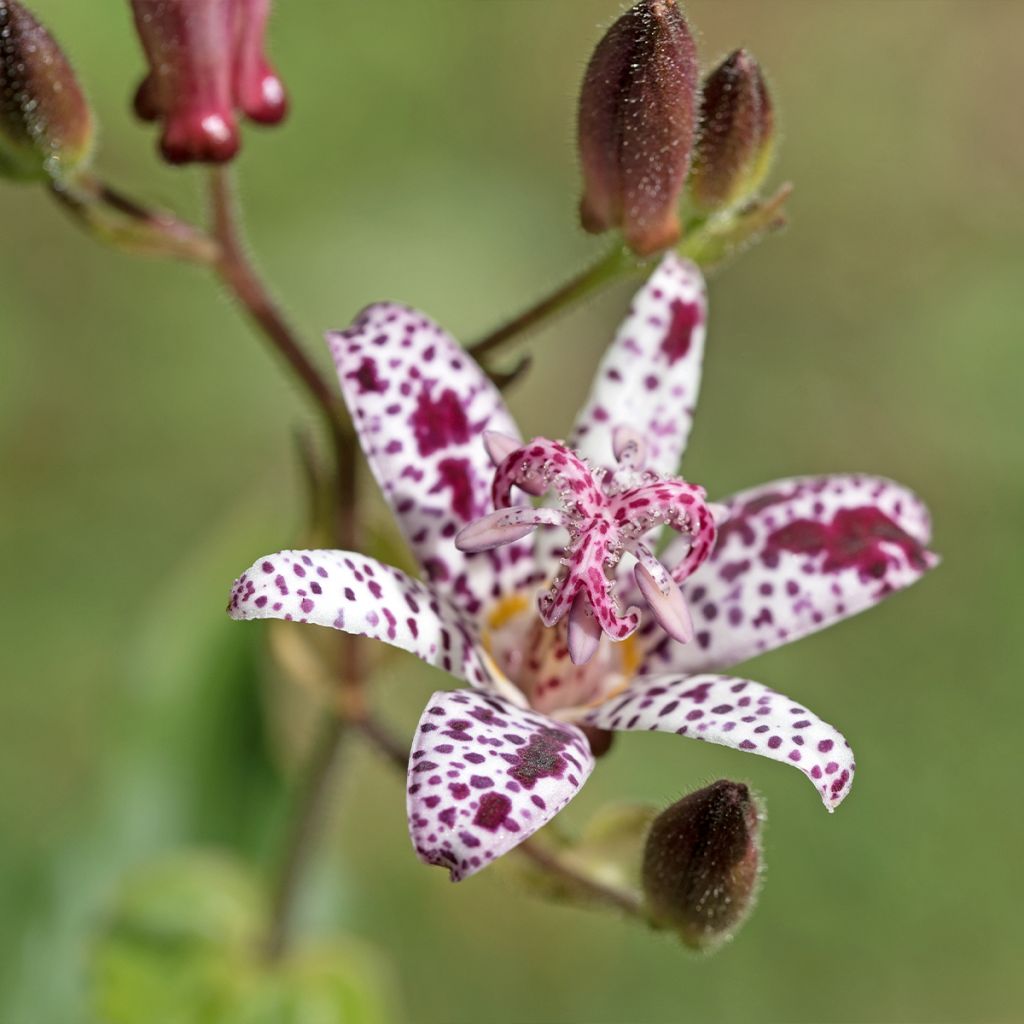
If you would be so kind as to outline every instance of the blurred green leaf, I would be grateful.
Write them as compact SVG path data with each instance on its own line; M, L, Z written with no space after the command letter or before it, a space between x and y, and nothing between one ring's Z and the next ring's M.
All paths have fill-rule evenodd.
M168 856L133 873L124 882L92 953L91 1006L97 1024L381 1024L394 1019L391 981L386 966L373 951L351 940L297 952L272 965L263 961L260 941L266 928L267 910L261 889L245 867L228 856L210 852L187 852Z
M276 970L257 975L222 1019L224 1024L383 1024L394 1019L386 974L378 960L363 947L347 943L327 946L292 958Z
M266 911L260 890L248 873L232 859L216 853L191 852L169 856L140 869L125 880L92 957L92 992L95 1017L104 1024L194 1024L219 1020L235 998L238 985L262 931Z

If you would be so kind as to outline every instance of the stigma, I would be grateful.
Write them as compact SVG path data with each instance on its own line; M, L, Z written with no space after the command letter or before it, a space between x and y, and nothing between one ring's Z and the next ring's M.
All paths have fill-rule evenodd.
M716 535L715 519L703 488L677 477L667 477L646 467L646 441L629 427L618 427L613 434L614 467L595 469L562 442L538 437L524 444L493 431L484 435L484 442L495 468L492 496L495 511L463 527L454 540L462 552L486 551L520 540L539 527L561 527L569 534L557 574L538 599L540 619L549 628L567 618L567 651L573 663L584 664L595 654L603 635L618 643L633 635L640 623L641 609L633 604L623 610L616 592L623 555L631 556L636 599L644 601L657 624L676 641L686 644L693 636L692 623L680 586L711 555ZM667 527L689 539L685 554L675 567L665 567L655 554L656 538L647 543L648 535ZM552 494L558 504L533 507L514 494L517 489L532 497Z

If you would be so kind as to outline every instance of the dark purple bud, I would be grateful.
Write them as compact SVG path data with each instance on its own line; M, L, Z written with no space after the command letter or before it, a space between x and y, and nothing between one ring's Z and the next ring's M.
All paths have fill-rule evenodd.
M28 180L64 180L85 163L91 154L94 132L92 114L69 62L51 35L22 5L14 0L0 0L0 176Z
M643 883L648 912L656 925L675 930L686 945L696 949L706 949L725 939L742 922L754 904L760 868L759 810L746 785L721 780L678 801L654 819L646 842L643 865Z
M236 111L259 123L277 123L286 115L287 103L283 86L264 56L264 39L271 0L131 0L136 23L151 69L136 93L135 108L140 118L164 122L160 148L169 163L226 162L236 156L240 143Z
M698 76L695 43L675 0L641 0L613 24L596 48L586 72L579 102L578 139L585 188L580 208L583 227L594 234L618 227L632 250L641 256L656 252L674 243L681 234L677 205L689 166L695 131Z
M757 61L745 49L735 51L707 76L703 89L700 125L689 189L694 205L703 212L711 212L735 206L754 195L762 183L770 166L774 145L774 113L769 92Z

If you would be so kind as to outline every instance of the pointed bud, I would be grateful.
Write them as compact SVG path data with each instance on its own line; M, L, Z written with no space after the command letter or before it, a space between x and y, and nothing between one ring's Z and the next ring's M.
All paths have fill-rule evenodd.
M680 800L659 815L651 826L644 853L643 883L649 914L656 925L675 930L688 947L706 950L729 936L750 912L756 893L760 860L758 807L744 784L721 780Z
M135 110L143 120L163 120L161 151L170 163L206 162L215 163L230 161L241 146L235 110L258 122L269 124L282 120L288 108L283 86L268 64L263 51L270 0L132 0L136 26L151 68L135 95Z
M757 61L745 49L735 51L710 73L704 83L699 134L689 186L690 194L697 208L706 213L735 206L754 195L767 175L774 149L774 113L769 92Z
M597 47L588 65L579 102L578 139L585 189L580 208L583 227L592 234L619 227L628 245L639 255L648 255L670 245L680 237L677 203L688 171L695 132L698 74L694 41L675 0L641 0L614 23Z
M86 163L91 153L94 132L91 112L68 60L47 30L16 0L0 0L0 176L30 180L64 180Z

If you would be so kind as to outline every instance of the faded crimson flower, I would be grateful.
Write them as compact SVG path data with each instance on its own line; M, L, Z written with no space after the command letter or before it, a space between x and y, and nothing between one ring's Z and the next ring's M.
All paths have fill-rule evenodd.
M831 811L849 792L854 770L853 754L841 734L796 702L758 683L714 673L851 615L918 579L936 560L928 551L929 519L922 503L907 490L882 478L852 475L784 479L734 496L718 509L705 503L702 490L676 477L696 402L705 337L706 297L699 269L669 254L641 290L603 363L567 446L540 439L524 445L498 391L468 355L437 325L415 310L392 304L372 305L344 332L329 337L342 389L370 464L424 573L422 581L352 551L283 551L258 560L234 585L228 611L237 619L295 619L382 639L469 683L471 689L434 693L418 726L409 766L408 809L412 840L421 859L448 867L456 880L472 874L540 828L575 795L595 765L588 732L660 730L730 746L794 765L807 776ZM655 559L641 537L660 522L683 532ZM534 509L528 499L551 487L563 497L563 507ZM532 546L525 536L538 524L568 526L568 545L541 529ZM464 546L501 541L485 551L458 550L457 535ZM601 546L602 524L617 532L615 543ZM636 487L636 507L621 498Z
M237 153L240 143L235 111L260 124L280 123L288 110L284 87L266 59L264 47L271 0L131 0L136 26L151 68L136 93L135 106L140 118L164 122L160 148L169 163L230 161Z

